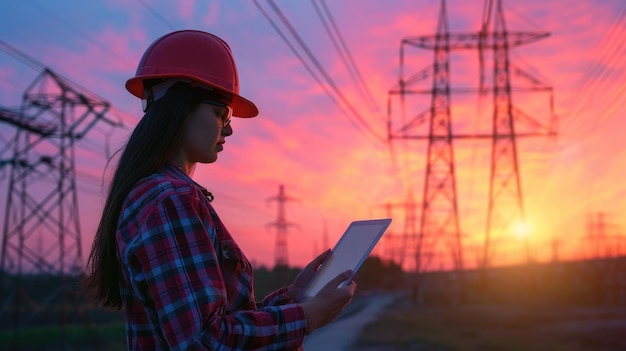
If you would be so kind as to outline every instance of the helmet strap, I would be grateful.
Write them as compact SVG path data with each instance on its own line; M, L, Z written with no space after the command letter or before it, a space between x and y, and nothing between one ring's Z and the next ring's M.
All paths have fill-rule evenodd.
M160 83L144 89L144 99L141 100L143 112L146 112L150 105L154 102L163 97L171 87L175 84L179 82L183 82L195 87L201 88L210 92L216 91L215 89L209 86L203 84L199 84L195 81L189 79L179 78L169 78Z
M163 97L167 92L173 85L179 82L184 82L191 85L195 85L194 82L188 79L176 78L170 78L172 79L167 79L160 83L152 86L149 88L144 89L144 99L142 99L142 107L144 112L146 112L150 105L157 100Z

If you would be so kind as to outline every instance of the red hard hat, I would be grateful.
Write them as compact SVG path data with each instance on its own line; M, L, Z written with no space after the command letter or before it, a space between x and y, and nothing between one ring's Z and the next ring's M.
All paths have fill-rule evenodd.
M173 32L163 36L152 43L144 53L139 63L135 76L126 82L126 88L132 94L144 100L144 80L159 78L184 78L215 89L232 97L233 115L239 117L255 117L258 113L258 109L252 102L239 95L239 82L237 68L231 51L227 43L213 34L195 30L183 30Z

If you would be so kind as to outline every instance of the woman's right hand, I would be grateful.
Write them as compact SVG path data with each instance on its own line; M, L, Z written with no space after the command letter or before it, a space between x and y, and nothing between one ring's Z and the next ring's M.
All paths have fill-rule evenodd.
M338 288L340 284L351 277L351 270L340 274L328 283L312 298L301 305L303 309L307 325L307 335L315 330L333 321L338 314L351 302L356 290L356 284L353 280L345 286Z

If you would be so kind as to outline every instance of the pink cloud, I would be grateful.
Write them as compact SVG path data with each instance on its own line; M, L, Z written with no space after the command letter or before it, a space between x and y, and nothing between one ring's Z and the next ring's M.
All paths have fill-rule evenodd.
M206 11L205 15L203 16L202 21L203 25L207 26L208 27L213 27L216 23L220 15L220 6L218 2L209 2L209 7Z
M186 22L191 20L195 12L196 8L196 1L192 0L191 1L187 1L178 3L178 12L181 18Z

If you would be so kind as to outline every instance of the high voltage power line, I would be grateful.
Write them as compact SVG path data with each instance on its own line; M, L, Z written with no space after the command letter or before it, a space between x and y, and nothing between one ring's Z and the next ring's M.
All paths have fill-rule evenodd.
M311 67L271 17L263 8L257 0L253 1L273 28L294 54L301 62L309 73L324 90L331 99L350 120L355 127L377 142L387 143L387 138L383 137L379 133L354 107L339 88L302 38L278 6L273 0L267 0L270 7L296 42L317 71L313 70ZM329 86L332 93L328 90ZM326 84L321 81L324 80Z
M321 9L315 0L311 0L317 14L332 43L339 55L342 61L346 67L353 81L359 89L358 90L367 102L372 113L378 115L383 122L386 122L385 116L383 115L375 101L347 45L333 17L324 0L319 0L321 5Z
M114 52L108 47L92 36L88 35L82 30L57 14L46 8L40 4L37 4L40 11L44 12L70 30L73 34L78 36L90 45L95 46L117 60L130 66L135 66L125 58ZM22 52L4 41L0 41L0 49L23 64L36 71L46 69L47 65ZM141 0L137 0L138 3L161 22L170 29L174 30L175 26L164 18L149 4ZM360 115L354 109L332 81L329 83L339 95L354 115L360 118ZM58 75L71 82L93 96L99 98L96 94L83 87L62 73ZM129 119L127 114L118 110L115 106L110 106L110 112L116 112L117 116L127 120ZM107 140L105 147L108 159L110 156L109 139L111 135L104 135ZM94 185L98 184L93 177L88 177L91 179L80 179L86 182ZM92 145L87 145L83 147L87 152L96 153ZM358 128L362 127L352 119L350 121ZM332 22L331 16L326 7L325 10L326 14ZM345 52L350 55L344 41L343 46ZM349 72L358 72L358 68L352 68ZM372 133L373 131L367 123L363 123ZM311 76L317 77L312 69L310 69ZM320 86L326 87L319 79ZM120 126L127 128L126 125L120 123ZM253 208L257 211L264 212L258 208ZM226 205L233 202L226 200ZM306 65L306 61L301 57L303 63ZM99 185L103 185L104 178ZM81 173L81 178L86 174ZM349 116L349 112L343 112ZM336 29L336 24L332 24ZM340 37L340 33L335 35ZM341 108L340 103L337 103Z
M36 71L44 71L48 69L45 64L28 55L1 39L0 40L0 51L4 52L26 66ZM105 100L86 88L61 73L55 73L60 77L74 87L80 90L90 97L96 100ZM127 118L125 113L117 109L109 104L109 111L118 118L118 121L112 121L109 125L113 128L126 128L126 125L120 119ZM81 149L99 157L102 157L101 151L97 147L93 145L93 141L89 139L84 139L83 142L92 146L86 145ZM3 146L0 150L0 155L4 155L15 141L5 140L3 136L1 139ZM78 172L81 176L76 179L92 185L103 185L99 182L95 182L93 178L84 178L85 174ZM108 153L110 142L111 133L104 133L104 150ZM88 190L91 194L95 191ZM103 155L106 157L109 155Z
M164 24L171 30L176 30L176 27L151 6L149 4L142 0L137 0L137 2L163 23Z
M626 99L626 92L622 83L618 90L613 90L608 103L600 107L604 112L601 120L593 120L587 124L585 120L581 120L579 115L589 107L590 97L603 93L608 86L607 79L611 71L609 67L618 67L626 61L626 55L624 54L626 41L620 31L626 24L626 3L623 3L612 20L602 38L597 45L594 51L598 53L580 78L567 105L574 104L565 114L567 124L563 123L559 126L561 135L573 134L571 138L577 140L588 137L594 133L605 123L613 117ZM555 172L560 161L556 161L551 163L544 173L545 176L550 176ZM548 186L549 182L544 182L534 191L540 193ZM557 152L563 153L568 146L557 147ZM549 147L546 143L544 151Z
M324 1L320 0L321 7L317 6L315 0L311 0L324 26L346 66L350 67L349 72L355 80L360 81L359 86L361 91L368 95L367 100L371 102L371 95L364 84L361 77L333 18ZM620 55L624 48L623 37L619 37L618 30L623 27L626 16L626 3L622 4L606 34L600 51L600 57L609 59L613 63L623 63L625 55ZM602 86L599 80L609 74L609 69L595 61L590 66L578 87L578 93L571 98L578 103L568 115L573 116L586 108L589 103L589 94L582 94L586 87L593 87L599 90ZM589 134L594 132L609 119L613 117L616 110L624 100L626 95L623 91L614 91L609 98L605 113L600 120L594 120L591 128L578 133ZM36 4L43 11L51 15L90 44L96 46L122 62L129 63L125 58L121 57L104 45L40 4ZM158 11L142 0L136 1L171 30L176 27L160 15ZM351 118L354 126L359 128L363 127L373 135L376 135L368 123L359 119L360 114L353 109L351 104L347 103L348 108L361 124L355 124ZM294 29L282 14L274 2L270 1L271 6L288 28ZM304 58L296 54L306 67L309 72L321 86L326 87L309 66L304 62ZM332 81L329 84L345 104L347 100ZM41 66L25 60L22 62L34 69ZM325 77L330 78L321 65L315 65ZM269 21L272 21L256 0L255 4L263 13ZM287 38L283 34L279 34L295 53L295 48L287 42ZM568 131L571 123L563 126L563 131ZM21 60L22 59L5 50L9 54ZM291 34L299 38L295 30ZM622 39L616 45L612 45L615 41ZM340 104L337 99L333 98L334 103ZM274 29L279 32L279 28L274 24ZM342 108L343 114L350 114ZM508 9L514 11L511 7L507 5ZM380 141L384 138L375 137ZM517 10L516 15L521 16ZM315 58L313 62L319 63ZM323 20L325 15L328 20ZM565 121L571 121L571 117ZM370 107L376 106L372 103ZM527 18L527 22L532 23ZM300 40L302 46L304 42Z
M0 38L0 51L4 52L18 61L27 66L35 71L40 72L48 68L48 65L47 65L19 50ZM76 87L92 98L99 100L106 100L97 94L86 88L62 72L55 70L55 73L64 80ZM119 118L118 122L116 126L117 127L125 128L126 126L122 123L121 119L129 119L128 115L124 112L111 105L111 109L115 116Z
M111 49L111 47L106 45L93 37L89 35L83 30L79 27L76 26L54 12L33 0L32 4L37 6L41 11L45 12L48 17L54 17L57 21L65 26L68 30L70 32L78 36L90 45L95 46L120 62L126 65L130 68L134 68L134 63L128 60L128 58L120 55Z
M598 54L592 63L589 64L587 69L575 88L575 92L570 101L574 103L574 107L566 114L571 117L567 120L569 121L589 107L591 97L597 93L602 93L607 84L606 81L613 72L612 68L621 66L626 60L626 39L623 34L623 30L626 26L626 2L623 2L620 8L613 19L597 49ZM605 113L600 120L593 120L589 129L586 125L582 130L578 129L577 137L582 137L596 131L603 124L611 118L612 114ZM623 89L625 85L621 84L621 90L614 91L610 98L609 103L605 105L604 111L611 110L617 106L626 99L626 93ZM563 129L569 131L571 123Z

